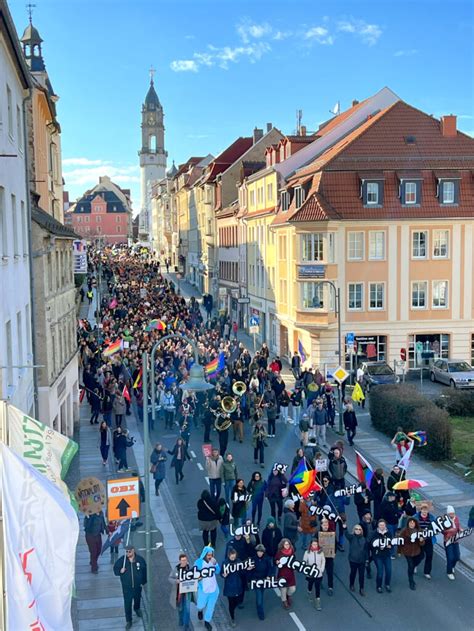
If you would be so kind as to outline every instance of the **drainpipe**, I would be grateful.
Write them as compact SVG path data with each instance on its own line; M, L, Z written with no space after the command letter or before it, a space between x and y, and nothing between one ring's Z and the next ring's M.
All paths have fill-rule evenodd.
M26 193L26 204L28 235L28 253L30 277L30 303L31 337L33 364L35 363L36 355L36 347L35 334L36 328L35 324L33 264L32 227L31 196L30 191L30 178L31 174L30 170L29 149L29 137L27 123L27 105L31 103L32 95L31 89L29 89L28 94L23 100L22 106L23 116L23 133L24 145L25 167ZM33 369L34 402L33 407L33 416L38 419L38 383L37 372Z

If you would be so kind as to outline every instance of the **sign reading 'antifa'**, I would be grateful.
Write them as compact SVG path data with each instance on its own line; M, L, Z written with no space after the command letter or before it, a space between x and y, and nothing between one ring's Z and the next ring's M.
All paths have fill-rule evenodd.
M357 493L362 493L364 489L359 485L353 484L349 486L342 489L339 489L334 492L334 496L337 497L344 497L353 495Z

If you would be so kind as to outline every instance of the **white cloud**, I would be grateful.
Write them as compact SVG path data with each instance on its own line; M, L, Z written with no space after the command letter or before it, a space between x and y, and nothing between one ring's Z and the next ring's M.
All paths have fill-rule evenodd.
M62 160L63 166L92 166L105 165L110 164L110 162L101 160L99 159L95 160L91 160L87 158L81 157L76 158L66 158Z
M135 165L115 166L109 163L98 166L87 166L75 168L70 170L64 169L63 174L66 185L66 190L68 187L83 186L89 188L99 183L99 177L104 176L109 176L114 182L123 183L140 182L139 171L139 166Z
M170 65L171 69L176 72L187 72L191 71L196 73L198 69L198 64L193 60L173 60Z
M319 26L315 26L306 31L304 35L305 39L317 41L319 43L325 45L332 45L334 42L334 38L330 34L327 28Z
M474 119L474 115L468 114L461 114L456 117L459 119L466 119L470 120Z
M249 43L253 39L260 39L265 36L270 35L272 31L272 27L267 23L258 24L247 21L244 21L238 25L236 29L239 36L244 43Z
M351 18L349 20L345 20L338 22L337 29L340 31L353 34L359 37L365 44L374 45L378 40L382 34L382 30L380 26L376 24L370 24L362 20Z
M401 49L403 50L399 50L394 53L394 57L412 56L418 53L418 49Z
M282 31L278 30L272 35L272 39L276 41L281 41L286 39L292 36L294 32L290 31Z

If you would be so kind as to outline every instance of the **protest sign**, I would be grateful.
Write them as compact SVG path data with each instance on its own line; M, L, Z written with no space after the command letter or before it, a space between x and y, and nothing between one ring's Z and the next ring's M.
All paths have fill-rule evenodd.
M259 530L258 527L253 524L247 524L234 528L232 524L230 524L230 532L231 536L238 535L248 536L253 535L258 535Z
M328 459L316 459L315 462L315 470L318 472L322 472L327 471L328 467Z
M278 588L285 587L287 583L286 579L283 578L267 577L263 579L254 579L249 581L248 585L251 590L256 589L274 589Z
M289 556L283 556L278 559L277 566L280 569L284 567L294 570L303 574L309 578L318 578L322 575L319 569L316 564L309 564L304 561L298 561L293 554Z
M452 537L449 538L445 543L446 546L450 545L457 542L459 540L471 535L474 530L474 528L470 527L462 530L458 532Z
M363 490L362 486L354 484L353 484L349 486L341 489L336 490L334 493L335 497L345 497L353 495L357 493L359 493L363 492Z
M202 445L202 452L205 458L211 457L212 453L212 444L208 444L206 443Z
M321 548L326 558L335 558L335 532L326 532L320 531L318 534L318 541Z
M197 592L198 588L198 580L196 579L191 579L193 580L188 580L180 581L179 586L179 593L182 594L194 592Z
M178 568L178 578L180 582L186 581L197 580L204 578L209 578L215 575L216 569L215 567L207 567L200 569L193 565L191 569Z
M253 559L250 558L243 561L223 562L222 567L223 576L225 577L229 574L241 571L250 571L256 568Z
M75 497L80 511L87 515L91 515L101 511L105 504L105 489L103 484L97 478L89 477L81 480L78 484L75 491Z
M287 471L288 467L288 465L282 463L276 462L275 462L272 469L274 472L275 470L283 474Z

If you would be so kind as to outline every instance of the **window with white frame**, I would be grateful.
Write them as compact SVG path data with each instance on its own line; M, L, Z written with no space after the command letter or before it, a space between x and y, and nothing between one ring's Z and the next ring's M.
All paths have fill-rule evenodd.
M324 261L324 237L323 233L315 233L313 234L301 234L301 260L305 262Z
M288 191L283 191L281 194L281 207L282 211L287 211L289 207L290 203L290 197Z
M409 204L415 204L417 201L417 186L416 182L404 182L405 190L404 203L408 205Z
M385 260L385 231L369 231L369 260Z
M264 196L264 188L263 186L259 186L257 189L257 203L259 204L263 204Z
M432 308L437 309L442 309L448 307L448 281L433 281L432 290Z
M374 283L369 283L369 310L383 310L385 305L385 284L382 282L378 282Z
M367 204L374 205L379 203L379 182L367 182Z
M413 309L425 309L427 306L427 281L413 281L412 284L412 299L411 303Z
M348 310L352 311L359 310L363 310L363 283L348 283Z
M455 183L452 181L444 181L441 183L442 191L442 204L453 204L455 201Z
M415 258L423 258L423 259L427 257L427 249L428 235L427 231L414 231L412 234L412 257Z
M328 263L335 263L336 261L336 255L335 246L336 234L331 232L327 234L327 259Z
M324 286L322 283L312 282L303 282L300 284L301 298L301 305L303 309L324 309L325 305L324 298Z
M299 186L295 188L295 207L299 209L302 205L304 201L304 192L303 188Z
M449 230L433 230L433 258L448 258L449 236Z
M250 206L254 206L255 204L255 191L256 190L252 189L250 191L249 201L250 199Z
M364 256L364 232L348 232L348 260L353 261L362 260Z
M267 202L269 202L273 201L273 183L268 183L267 186Z

